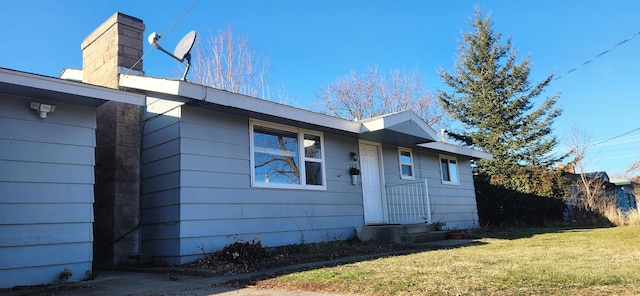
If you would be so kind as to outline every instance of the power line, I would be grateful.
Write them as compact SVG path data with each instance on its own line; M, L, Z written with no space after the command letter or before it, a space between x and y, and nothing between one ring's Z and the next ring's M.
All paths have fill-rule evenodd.
M194 1L177 19L161 36L163 36L163 37L173 30L173 29L183 18L183 17L187 15L193 7L197 4L199 0L194 0ZM145 56L149 53L151 49L150 48L145 52L144 52L142 56L129 68L125 74L128 74L136 65L142 61Z
M586 61L563 74L554 78L554 81L559 79L577 70L591 62L592 62L602 56L612 51L621 45L633 39L639 35L640 35L640 32L638 32L623 40L619 42L612 47L595 56L589 60Z
M605 140L603 141L598 142L588 146L593 147L599 145L601 145L611 141L622 137L628 135L632 133L640 130L640 127L639 127L632 130L621 134Z

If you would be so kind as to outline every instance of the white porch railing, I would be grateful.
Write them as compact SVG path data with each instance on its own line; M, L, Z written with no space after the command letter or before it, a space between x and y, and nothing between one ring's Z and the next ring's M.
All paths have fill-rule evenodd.
M389 224L408 224L431 223L431 213L429 199L427 179L398 184L392 184L386 185L387 215L387 220Z

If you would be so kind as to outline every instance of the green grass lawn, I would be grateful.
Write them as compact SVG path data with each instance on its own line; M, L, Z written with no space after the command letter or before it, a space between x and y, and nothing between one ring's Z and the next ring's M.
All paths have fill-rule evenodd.
M491 233L481 240L482 245L469 246L452 249L428 251L406 255L394 256L332 267L294 273L258 282L256 286L296 290L319 291L335 293L371 295L640 295L640 226L631 226L603 229L574 230L566 229L522 229Z

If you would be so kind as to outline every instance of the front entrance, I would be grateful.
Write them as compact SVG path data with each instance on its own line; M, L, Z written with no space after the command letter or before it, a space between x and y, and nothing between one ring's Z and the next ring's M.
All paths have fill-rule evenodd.
M385 224L384 206L382 186L381 151L381 145L362 143L359 144L360 155L361 175L363 195L364 213L365 225L380 224Z

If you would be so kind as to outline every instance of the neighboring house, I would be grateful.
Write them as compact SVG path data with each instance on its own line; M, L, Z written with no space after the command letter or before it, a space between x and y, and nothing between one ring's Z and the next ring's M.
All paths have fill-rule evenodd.
M93 269L93 262L94 183L96 108L109 100L140 105L144 103L144 98L140 95L117 90L0 68L0 288L56 282L64 270L68 269L72 274L68 281L75 281L85 278Z
M608 181L613 185L610 190L616 197L617 206L621 209L626 212L633 210L638 210L637 201L634 191L634 184L630 180L624 179L612 178Z
M634 183L629 180L624 179L610 178L606 172L601 171L599 172L595 172L585 173L585 176L588 182L603 194L605 194L614 198L618 208L624 212L635 210L638 210L637 202L634 190ZM579 182L580 182L581 178L579 174L572 174L570 178ZM572 194L579 199L579 192L574 188Z
M472 159L491 159L490 154L438 141L438 134L411 110L360 121L351 121L183 81L142 76L142 45L144 26L139 19L116 13L83 41L83 71L67 69L62 77L81 83L7 70L0 71L0 136L0 181L1 191L0 287L51 282L67 267L73 272L72 280L81 279L96 266L111 266L145 258L170 264L180 264L196 259L203 250L212 251L239 240L260 240L266 247L345 239L354 236L357 229L378 225L405 225L444 222L451 228L467 229L479 227L471 164ZM55 111L42 120L30 107L32 102L56 105ZM352 181L351 167L359 168L360 174ZM97 84L121 90L88 85Z

